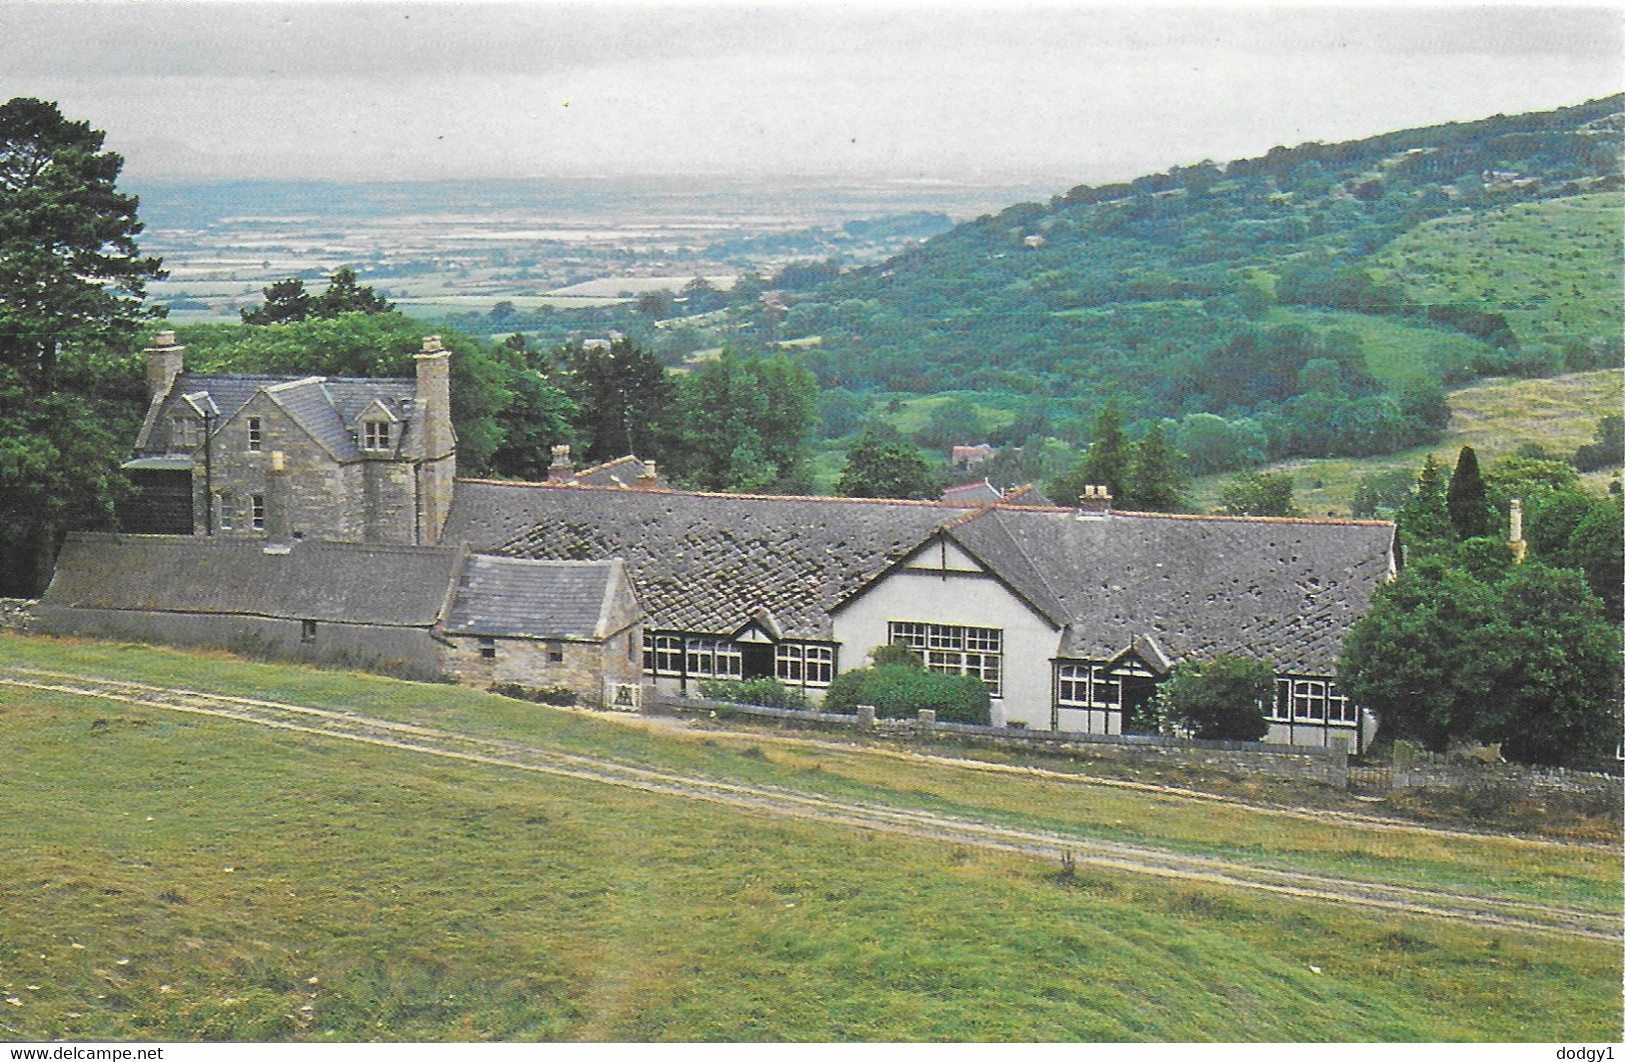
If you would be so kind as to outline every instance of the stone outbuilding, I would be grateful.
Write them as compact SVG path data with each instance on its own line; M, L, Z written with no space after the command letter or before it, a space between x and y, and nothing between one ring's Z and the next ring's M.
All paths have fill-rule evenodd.
M544 561L475 556L465 548L305 541L268 545L241 539L87 533L70 535L61 552L53 579L34 614L34 632L222 649L246 655L365 670L424 680L451 678L483 689L499 683L558 693L566 690L582 703L638 706L642 666L642 608L620 561Z

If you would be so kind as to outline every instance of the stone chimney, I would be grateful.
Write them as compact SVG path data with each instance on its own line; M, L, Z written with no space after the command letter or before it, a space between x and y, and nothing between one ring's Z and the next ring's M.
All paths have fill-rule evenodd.
M1110 513L1112 497L1107 486L1101 485L1086 485L1079 499L1077 517L1083 519L1103 517Z
M1510 518L1509 547L1512 553L1514 564L1521 564L1525 559L1527 552L1527 544L1523 537L1523 515L1521 499L1513 498L1510 503Z
M417 406L421 413L422 462L419 481L421 521L417 538L420 544L431 545L437 544L452 502L456 471L455 462L456 438L452 423L450 404L450 352L443 348L440 336L424 337L421 353L415 354Z
M162 331L155 336L152 344L145 349L147 382L149 391L149 402L156 401L167 395L176 377L184 371L184 347L178 344L174 331Z
M643 464L643 468L637 478L636 489L646 491L658 489L659 480L658 478L656 462L652 460L645 460Z
M567 443L551 446L552 459L548 471L548 482L555 483L564 483L570 481L574 476L574 468L571 456L571 448Z
M293 540L292 512L293 498L292 486L284 452L279 450L270 452L265 500L265 530L268 543L279 545L290 544Z

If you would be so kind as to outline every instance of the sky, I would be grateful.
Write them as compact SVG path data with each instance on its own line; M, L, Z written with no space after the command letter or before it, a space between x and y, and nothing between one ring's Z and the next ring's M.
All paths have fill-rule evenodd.
M57 101L65 114L105 130L131 178L231 177L369 180L653 174L792 175L957 180L1109 181L1194 162L1256 156L1279 144L1350 139L1413 126L1554 108L1625 90L1625 31L1619 6L1214 6L1136 8L1000 3L878 3L628 4L364 2L11 2L0 2L0 97L34 96Z

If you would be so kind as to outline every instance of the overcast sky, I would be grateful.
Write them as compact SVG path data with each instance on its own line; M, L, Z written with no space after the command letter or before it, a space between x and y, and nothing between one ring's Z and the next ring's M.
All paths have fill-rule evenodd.
M1550 108L1622 91L1625 44L1619 7L1165 7L1146 12L1123 7L887 4L677 4L432 3L0 2L0 99L29 94L58 101L65 113L105 129L131 177L224 175L389 179L661 173L824 174L961 179L1016 176L1077 182L1129 177L1183 163L1257 155L1276 144L1341 140L1415 125Z

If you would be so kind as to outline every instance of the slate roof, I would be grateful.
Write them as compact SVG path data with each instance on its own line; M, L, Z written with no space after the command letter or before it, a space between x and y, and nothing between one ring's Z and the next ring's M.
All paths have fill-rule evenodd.
M1057 504L1041 491L1036 485L1027 484L1022 486L1013 488L1003 496L1002 502L1004 506L1039 507L1044 508L1056 508Z
M1246 651L1268 657L1284 673L1331 674L1342 639L1389 571L1393 524L1370 521L1326 521L1120 513L1080 519L1074 510L1003 505L973 509L945 503L720 495L461 480L445 531L446 541L466 541L482 552L546 559L625 559L653 628L729 635L766 613L789 638L830 638L830 614L939 531L951 537L1057 628L1060 656L1108 661L1137 643L1172 660Z
M468 557L443 628L447 633L595 641L616 633L608 628L615 595L626 585L622 561L544 561L475 555Z
M889 567L945 522L965 515L965 509L928 502L743 496L459 479L443 540L469 542L477 552L541 559L624 559L653 628L729 635L766 614L790 638L827 639L832 635L828 609Z
M159 455L174 452L170 436L171 416L188 411L185 395L205 394L219 410L218 423L225 423L262 389L338 460L357 460L362 456L348 428L373 400L380 400L397 417L410 420L411 404L416 395L416 381L410 378L348 378L184 373L176 377L155 418L149 420L136 447L138 456Z
M636 488L639 475L644 471L644 462L634 455L628 455L576 472L570 477L569 482L582 485L595 486ZM657 475L656 489L670 490L670 484Z
M81 533L68 536L41 606L248 616L427 628L435 622L453 578L459 551L452 548L297 542L285 554L267 553L261 540L208 539L189 536L128 536Z
M1373 521L1328 521L1122 513L1081 520L1071 510L999 508L980 513L949 530L949 534L1051 620L1066 623L1058 653L1067 658L1109 660L1147 636L1173 661L1246 651L1270 659L1281 672L1330 675L1347 629L1367 609L1372 592L1389 574L1393 524Z
M942 493L941 501L960 504L993 504L1001 500L1001 494L987 480L981 482L946 488Z

